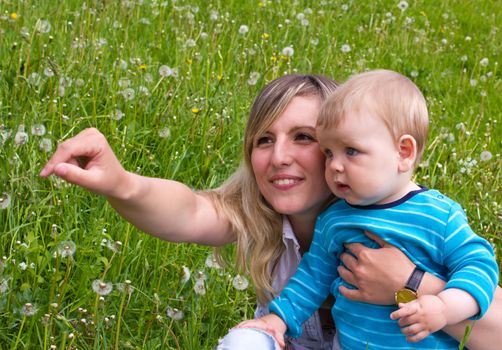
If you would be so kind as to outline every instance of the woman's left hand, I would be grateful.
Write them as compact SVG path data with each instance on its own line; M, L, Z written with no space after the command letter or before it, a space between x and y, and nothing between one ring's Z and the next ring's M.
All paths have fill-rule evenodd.
M405 285L415 266L402 251L392 245L387 243L377 236L369 232L364 232L367 236L379 244L381 248L369 248L359 243L352 243L344 245L353 255L349 253L343 253L340 258L343 264L338 267L338 271L341 277L348 283L353 285L358 289L351 289L341 286L340 289L341 294L349 299L364 302L383 305L389 305L395 303L394 293Z

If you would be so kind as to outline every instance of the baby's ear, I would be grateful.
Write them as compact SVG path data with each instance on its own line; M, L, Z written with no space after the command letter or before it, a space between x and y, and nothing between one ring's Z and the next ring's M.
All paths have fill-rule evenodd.
M417 147L415 138L411 135L405 134L400 137L397 144L399 153L399 163L398 168L399 172L406 172L414 169L414 167L417 155Z

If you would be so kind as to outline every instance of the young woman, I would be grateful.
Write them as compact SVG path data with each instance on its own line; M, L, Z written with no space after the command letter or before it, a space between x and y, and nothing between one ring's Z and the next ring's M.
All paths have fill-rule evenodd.
M302 253L307 250L311 242L316 217L333 198L324 180L324 158L318 146L314 129L321 102L338 86L334 81L320 76L306 75L287 75L273 81L262 90L253 104L244 137L244 159L239 169L218 189L196 193L182 183L169 180L143 177L123 169L103 135L95 129L88 129L59 145L55 153L39 174L44 177L53 174L104 196L120 215L143 231L172 242L189 242L215 246L235 243L237 247L236 264L249 272L253 280L258 298L257 316L263 315L270 300L279 292L296 269ZM415 266L398 250L378 240L383 249L370 249L357 244L347 246L354 255L344 254L341 258L347 268L340 268L341 277L359 289L340 291L349 298L375 303L390 304L394 302L394 292L403 287ZM329 317L329 306L322 308L305 323L302 338L288 340L288 347L295 349L331 349L334 329ZM502 294L498 288L495 300L485 317L477 322L470 339L471 349L489 349L502 342L502 324L496 320L502 315ZM418 293L435 294L443 288L444 282L426 273ZM457 339L461 339L466 323L445 330Z

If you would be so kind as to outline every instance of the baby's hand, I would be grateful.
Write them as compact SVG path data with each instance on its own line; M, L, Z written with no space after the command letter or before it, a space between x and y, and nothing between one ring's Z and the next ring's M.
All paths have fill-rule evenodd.
M269 314L257 319L244 321L238 324L235 328L254 328L259 329L271 334L276 340L283 349L285 345L284 337L287 327L283 320L278 316L274 314Z
M442 300L436 296L430 295L424 295L415 300L408 303L400 303L399 306L400 309L394 312L390 315L391 319L395 320L399 319L398 323L401 328L402 333L406 335L407 340L411 342L417 342L428 336L428 335L441 329L447 324L445 313L445 306Z

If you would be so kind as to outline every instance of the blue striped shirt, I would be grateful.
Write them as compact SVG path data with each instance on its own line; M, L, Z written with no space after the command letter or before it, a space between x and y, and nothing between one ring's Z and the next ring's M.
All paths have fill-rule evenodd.
M370 247L377 247L376 243L363 234L365 230L372 232L403 251L418 267L447 281L446 288L456 288L464 290L471 294L479 305L480 313L473 318L480 318L487 310L492 300L499 274L492 247L488 242L474 233L468 224L466 216L459 204L435 190L422 189L410 193L399 201L382 205L352 206L341 200L335 203L318 217L313 240L309 251L304 255L297 271L279 296L271 302L269 309L280 316L288 325L288 335L297 336L301 335L301 325L322 303L330 292L337 298L332 313L343 349L458 349L458 342L440 330L417 343L407 342L396 321L390 319L390 314L398 308L394 305L386 306L369 304L346 299L338 291L339 285L354 288L339 277L336 268L340 263L339 256L344 250L344 243L360 242Z

